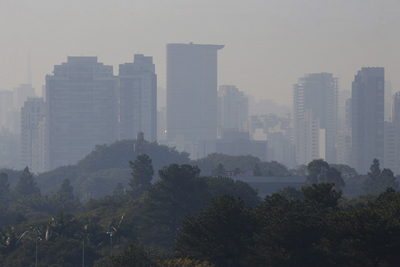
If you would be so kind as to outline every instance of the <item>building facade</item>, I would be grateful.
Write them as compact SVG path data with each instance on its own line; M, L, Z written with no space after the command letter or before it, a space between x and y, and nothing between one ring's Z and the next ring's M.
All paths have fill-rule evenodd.
M135 138L138 132L143 132L146 140L153 142L157 140L157 76L155 73L155 66L153 63L153 58L138 54L135 54L133 63L119 64L119 83L120 93L119 108L120 112L119 116L120 130L120 139L130 139Z
M98 62L96 57L68 57L68 62L54 66L53 75L46 75L46 160L48 164L48 171L60 166L74 164L92 151L95 146L115 142L118 138L118 78L113 75L113 67L104 65Z
M25 101L27 101L28 98L36 97L35 90L32 86L32 85L28 83L26 84L21 84L13 89L13 104L15 109L17 109L17 111L21 111L21 109L24 105Z
M392 110L391 117L395 134L395 168L391 170L396 174L400 174L400 122L400 92L397 92L393 95L392 100L392 104L391 106Z
M323 158L329 163L336 163L336 148L338 125L338 79L334 77L331 73L315 73L313 74L309 74L299 78L298 83L294 85L293 89L294 93L293 103L294 121L294 143L296 146L298 164L303 164L304 160L300 160L300 154L304 152L299 142L304 142L304 137L300 138L298 135L305 131L299 128L301 127L305 128L304 123L308 124L310 122L306 122L311 118L310 114L306 115L307 110L311 110L313 117L318 118L318 122L320 129L324 129L326 131L320 131L326 136L321 136L325 147L320 149L325 153ZM309 156L316 154L310 152ZM305 137L308 139L312 137ZM312 148L310 151L314 151Z
M219 85L218 97L219 99L218 104L221 106L217 108L221 114L217 114L220 121L219 120L218 125L225 129L234 130L240 132L249 132L249 127L248 123L249 119L249 100L244 94L244 92L240 91L233 85Z
M189 44L167 44L167 101L166 105L167 109L167 140L174 143L178 140L194 143L200 140L214 140L217 136L217 52L225 46L221 45L204 45L191 43Z
M316 117L311 109L307 109L302 117L298 119L296 127L296 133L295 137L296 143L296 159L298 165L306 165L313 160L321 158L320 151L320 130L319 117Z
M45 118L46 114L46 108L45 103L42 98L28 98L21 110L21 142L20 146L21 152L21 167L23 168L28 166L31 172L36 173L43 172L44 170L43 154L45 153L43 145L42 134L41 128Z
M355 77L352 86L351 115L352 157L353 161L351 165L360 173L365 174L369 171L369 168L374 159L378 159L383 166L385 166L384 161L384 68L376 67L369 67L367 68L362 68Z
M4 130L5 132L6 130L10 131L10 126L8 122L9 115L13 110L13 92L8 90L0 90L0 132Z

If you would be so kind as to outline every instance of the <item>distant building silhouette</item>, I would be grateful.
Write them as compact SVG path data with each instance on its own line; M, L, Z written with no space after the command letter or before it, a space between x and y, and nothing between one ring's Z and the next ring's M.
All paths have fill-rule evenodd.
M364 174L368 172L370 166L376 157L384 167L384 78L384 68L375 67L369 68L362 68L355 77L352 86L351 120L352 138L352 156L353 162L351 165L360 173Z
M391 170L396 174L400 174L400 92L396 92L392 98L392 106L391 104L392 110L391 116L395 135L395 146L394 150L395 156L395 168Z
M189 44L167 44L167 141L197 142L200 140L211 140L217 138L217 51L223 48L223 45L204 45L191 43Z
M222 128L236 131L241 132L249 132L249 99L244 94L244 92L240 91L233 85L220 85L218 93L218 110L220 114L218 114L219 121L217 126L222 126Z
M68 57L68 62L60 65L55 65L53 75L46 75L46 104L47 108L46 119L47 126L46 127L46 158L48 162L48 170L64 165L74 164L79 160L83 158L94 149L95 145L114 142L118 139L118 78L113 75L113 67L104 65L97 62L97 57Z
M153 58L138 54L135 54L133 63L119 64L120 112L120 139L130 139L135 138L138 132L143 132L146 139L152 142L157 141L157 76L155 73L155 66L153 63Z
M322 146L326 143L320 143L320 137L322 137L320 131L320 118L314 115L312 109L307 109L301 117L297 119L296 126L296 158L298 165L306 165L314 159L323 158L326 156L321 153Z
M43 144L43 133L41 130L42 124L44 123L44 119L46 115L46 108L45 103L42 98L28 98L21 110L21 142L20 146L21 152L21 168L28 166L31 172L35 173L44 172L46 168L45 167Z
M0 132L4 130L10 130L10 127L9 127L7 118L9 113L12 112L13 108L13 92L8 90L0 90Z
M333 77L332 73L312 73L298 79L298 83L294 85L293 111L294 113L294 137L296 148L296 156L299 165L311 159L309 157L323 158L330 163L336 163L336 148L338 125L338 79ZM318 142L321 147L317 149L315 142L316 133L313 131L303 131L310 128L312 123L316 123L315 118L318 118L319 129L323 129ZM299 154L304 153L304 146L310 147L310 153L307 153L308 156L304 158ZM300 136L301 132L303 134L313 134L313 137L308 137ZM308 140L313 143L301 144ZM320 152L325 154L321 156ZM312 113L308 112L309 109ZM318 155L316 154L318 150Z
M25 101L27 101L28 97L36 97L35 90L32 86L32 85L28 83L29 84L21 84L13 89L13 98L14 108L15 108L20 112L22 107L24 106Z

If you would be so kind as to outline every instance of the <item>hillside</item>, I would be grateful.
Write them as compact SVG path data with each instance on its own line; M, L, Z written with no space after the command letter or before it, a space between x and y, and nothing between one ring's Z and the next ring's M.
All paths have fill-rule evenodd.
M111 192L120 181L127 190L130 177L129 161L135 159L139 153L139 144L137 140L132 139L130 140L121 140L109 145L99 145L95 147L93 151L75 165L63 166L57 168L51 171L39 174L35 177L38 187L41 188L43 194L47 194L57 191L64 179L69 179L74 189L74 194L77 194L84 201L91 197L96 199L111 194ZM154 181L158 179L158 170L172 163L182 164L189 163L189 158L187 153L181 153L172 148L168 147L164 145L160 145L155 142L151 143L143 140L140 145L141 153L147 154L152 160L153 167L155 171Z

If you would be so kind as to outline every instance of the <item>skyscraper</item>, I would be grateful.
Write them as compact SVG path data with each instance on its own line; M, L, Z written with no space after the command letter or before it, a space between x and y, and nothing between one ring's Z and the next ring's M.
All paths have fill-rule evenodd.
M294 129L297 160L300 160L300 153L303 153L300 142L305 141L299 139L299 134L303 132L300 128L302 123L312 118L319 118L318 120L319 128L326 130L320 133L325 135L318 138L325 141L318 144L324 146L317 151L323 151L325 155L318 155L318 157L323 157L329 163L336 163L336 146L338 126L338 79L333 77L332 73L315 73L299 78L298 83L294 85L294 97L293 101L294 123ZM318 154L312 153L308 155L316 156ZM311 110L312 114L311 116L307 110ZM311 123L310 120L307 124Z
M395 134L395 149L394 147L395 153L395 168L391 170L396 174L400 174L400 122L400 92L397 92L393 95L392 100L392 106L391 104L392 110L391 116Z
M228 129L240 132L248 132L249 130L248 124L249 112L249 102L248 98L244 94L244 92L240 91L233 85L219 85L218 97L219 99L218 104L221 106L217 109L222 113L218 116L222 122L217 123L225 129Z
M352 152L352 157L353 161L352 166L360 173L364 174L368 172L370 166L376 157L384 167L384 78L384 68L374 67L362 68L355 77L352 87L351 120Z
M7 129L9 130L9 126L7 122L7 118L9 113L12 112L13 108L13 92L8 90L0 90L0 131Z
M21 84L17 87L13 89L13 96L14 108L15 108L20 112L22 107L24 106L24 102L27 101L28 97L36 97L35 90L30 83L27 84Z
M94 149L95 145L100 145L116 141L118 137L118 78L113 75L113 67L97 62L97 57L68 57L68 62L60 65L55 65L53 75L46 75L46 124L46 143L48 166L49 170L53 169L59 166L73 164L84 157Z
M155 66L152 57L146 57L143 55L138 54L134 56L134 63L119 64L120 109L120 139L130 139L135 138L138 132L143 132L146 139L152 142L157 141L157 76L155 73Z
M217 138L217 51L223 48L223 45L204 45L191 43L189 44L167 44L167 140L172 141L183 138L185 142L195 142L201 140L211 140Z
M41 122L42 124L46 114L45 108L46 109L45 103L42 98L28 98L24 105L21 109L21 142L20 146L21 152L21 168L28 166L31 171L35 173L42 172L44 171L43 164L43 155L44 151L43 150L40 130Z

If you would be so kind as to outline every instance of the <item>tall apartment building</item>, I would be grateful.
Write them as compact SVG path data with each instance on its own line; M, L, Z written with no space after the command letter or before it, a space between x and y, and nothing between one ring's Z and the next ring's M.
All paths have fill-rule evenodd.
M32 86L31 84L27 83L25 84L21 84L13 89L13 104L15 109L17 109L17 111L21 111L21 108L24 106L25 100L26 102L29 97L36 97L35 90Z
M321 158L320 151L320 125L319 123L320 119L314 115L312 109L307 109L304 113L302 117L298 119L296 129L295 142L296 140L296 160L298 165L306 165L310 162L315 159Z
M68 57L68 61L59 65L55 65L53 75L46 75L46 156L48 164L48 170L64 165L74 164L79 160L83 158L94 149L95 145L115 142L118 138L118 78L113 75L113 67L105 65L97 61L97 57Z
M392 100L392 106L391 104L392 110L392 116L391 114L394 131L396 133L395 138L395 168L391 170L396 174L400 174L400 122L400 92L397 92L393 95Z
M338 79L333 77L332 73L315 73L299 78L298 83L294 85L293 111L294 113L294 130L297 159L299 164L303 164L305 162L300 159L300 153L303 153L302 146L299 142L300 138L298 136L301 131L298 127L302 127L299 120L311 118L309 114L306 117L306 111L311 110L314 117L318 117L318 122L320 129L326 130L320 132L325 134L321 138L324 142L325 147L320 149L320 150L324 152L324 158L328 163L336 163L336 146L338 126ZM318 157L323 157L322 155L314 155Z
M211 140L217 138L217 52L225 46L221 45L204 45L191 43L189 44L167 44L167 140L171 141L183 140L183 142L197 142L200 140Z
M389 168L394 172L396 171L397 163L397 155L398 155L396 150L397 144L397 135L394 123L388 121L384 121L384 159L383 161L384 165L381 165L385 168Z
M352 148L351 141L351 98L348 98L345 102L345 106L343 107L345 116L342 118L343 122L337 138L337 164L345 164L347 165L352 161L351 156L351 146Z
M119 109L120 111L120 139L129 139L136 138L137 132L143 132L146 140L153 142L157 140L157 76L155 73L155 66L153 63L153 58L139 54L135 54L133 63L119 64L119 71L120 105Z
M377 67L362 68L355 77L352 86L351 120L352 138L352 166L360 173L364 174L368 172L370 166L375 158L379 160L382 165L385 166L384 161L384 68Z
M219 99L218 103L219 105L218 109L221 114L218 115L221 121L217 123L223 127L223 128L240 132L249 132L249 100L244 94L244 92L240 91L233 85L219 85L218 97Z
M43 154L45 153L43 145L43 135L41 130L42 124L46 115L46 108L45 103L42 98L28 98L24 105L21 109L21 141L20 145L21 153L21 168L28 166L30 170L35 173L43 172L44 170Z
M9 130L8 119L9 114L13 109L13 92L8 90L0 90L0 132L3 130Z

